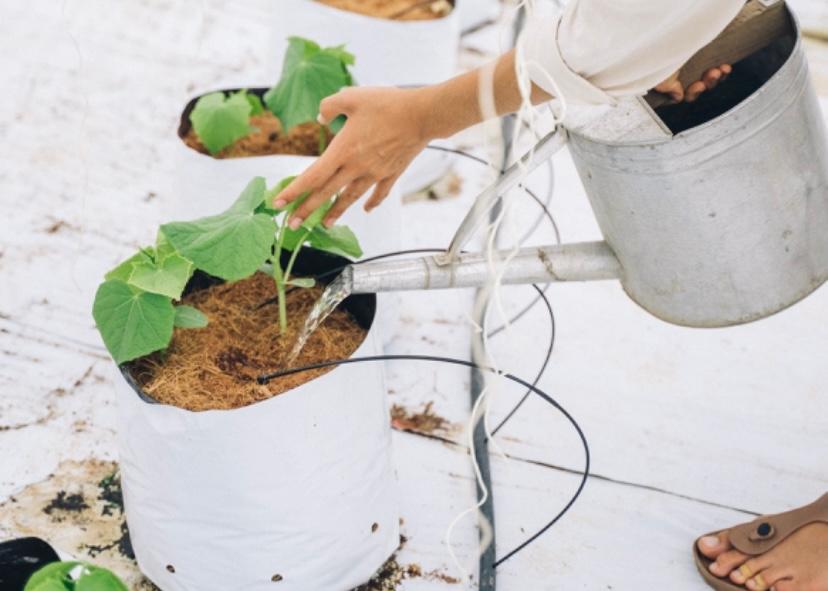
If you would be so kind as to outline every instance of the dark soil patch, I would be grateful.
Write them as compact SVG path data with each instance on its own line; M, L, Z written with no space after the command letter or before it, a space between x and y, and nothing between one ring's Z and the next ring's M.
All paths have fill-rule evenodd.
M453 9L453 3L446 0L316 0L322 3L339 9L384 19L399 20L431 20L446 17Z
M81 493L68 493L64 490L60 490L50 502L43 508L43 512L48 515L52 515L56 512L81 512L89 507Z
M320 155L320 134L325 133L324 145L329 144L333 137L329 130L323 128L318 123L310 122L295 126L289 133L285 133L279 120L273 113L266 111L262 114L250 117L250 124L253 131L212 157L219 159L236 158L269 155L291 155L314 156ZM190 126L182 139L188 147L207 155L211 155Z
M171 344L165 352L154 354L132 363L129 369L139 386L149 395L160 402L195 411L239 408L280 394L326 373L331 368L305 372L273 380L266 385L257 384L256 377L283 367L309 312L322 293L322 288L290 290L287 296L289 325L286 334L279 334L278 306L274 304L259 308L261 303L275 298L277 294L273 279L260 272L252 277L233 283L220 284L185 296L182 303L194 306L209 317L209 326L198 330L176 329ZM364 340L366 332L347 311L338 308L311 336L296 362L296 366L349 357Z

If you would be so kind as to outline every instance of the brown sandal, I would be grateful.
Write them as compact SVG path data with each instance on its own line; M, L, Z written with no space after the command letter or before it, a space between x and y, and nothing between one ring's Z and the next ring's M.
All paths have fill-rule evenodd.
M776 515L760 517L750 523L735 527L729 530L729 539L735 549L751 557L763 554L771 550L801 528L814 523L828 523L828 493L813 504L793 511ZM702 554L698 547L699 539L694 546L694 555L696 564L702 576L711 587L718 591L744 591L746 587L734 583L728 579L719 578L709 571L709 565L713 562ZM717 536L722 532L712 532L707 536Z

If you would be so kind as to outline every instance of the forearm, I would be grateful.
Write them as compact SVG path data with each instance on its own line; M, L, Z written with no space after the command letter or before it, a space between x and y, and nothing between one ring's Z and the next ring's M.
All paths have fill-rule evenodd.
M485 117L480 101L481 79L484 75L484 67L453 78L443 83L418 90L420 104L426 120L424 131L428 139L445 138L483 121ZM499 58L495 65L491 87L494 93L494 105L496 114L500 116L517 111L521 107L522 100L515 68L515 51L512 50ZM552 100L551 96L533 84L531 95L532 104L538 104Z

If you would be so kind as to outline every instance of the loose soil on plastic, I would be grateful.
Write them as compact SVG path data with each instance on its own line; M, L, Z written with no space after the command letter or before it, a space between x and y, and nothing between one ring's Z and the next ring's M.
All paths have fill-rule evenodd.
M262 272L251 277L234 283L221 284L184 296L182 303L195 307L208 316L208 327L200 329L176 329L168 349L133 362L129 367L131 374L146 393L159 402L194 411L239 408L275 396L327 373L331 368L309 371L273 380L266 385L257 384L256 377L283 367L309 312L322 293L322 288L294 289L287 293L288 329L285 335L279 334L278 305L274 302L257 309L262 303L276 298L277 294L273 279ZM296 366L350 357L364 340L366 332L346 310L338 309L331 314L311 336L296 362Z
M273 113L266 111L250 118L251 133L237 141L212 157L220 159L238 158L269 155L289 155L316 156L320 155L320 135L322 127L313 121L295 126L288 134L284 133L281 123ZM183 139L187 146L206 155L211 155L195 133L194 129L190 127ZM326 129L326 146L333 139L333 135Z
M379 18L398 20L429 20L442 18L453 10L453 4L447 0L316 0L322 3L336 8Z

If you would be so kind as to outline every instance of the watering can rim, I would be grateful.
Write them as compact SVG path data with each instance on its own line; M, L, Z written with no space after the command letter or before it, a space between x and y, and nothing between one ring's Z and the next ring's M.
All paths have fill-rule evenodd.
M657 138L629 141L603 139L580 132L576 129L566 128L570 138L582 144L589 144L616 149L642 150L692 142L711 134L711 130L715 130L725 123L739 118L739 116L752 109L769 94L782 89L776 88L786 76L792 78L788 87L795 85L803 75L807 75L808 65L804 55L802 31L799 19L789 6L786 0L784 6L790 21L795 39L793 48L779 69L751 95L729 110L702 124L676 134L672 134ZM703 141L691 149L698 149L716 140ZM777 92L779 98L783 98L785 93ZM798 66L797 71L791 73L791 69ZM767 110L767 106L761 110Z

